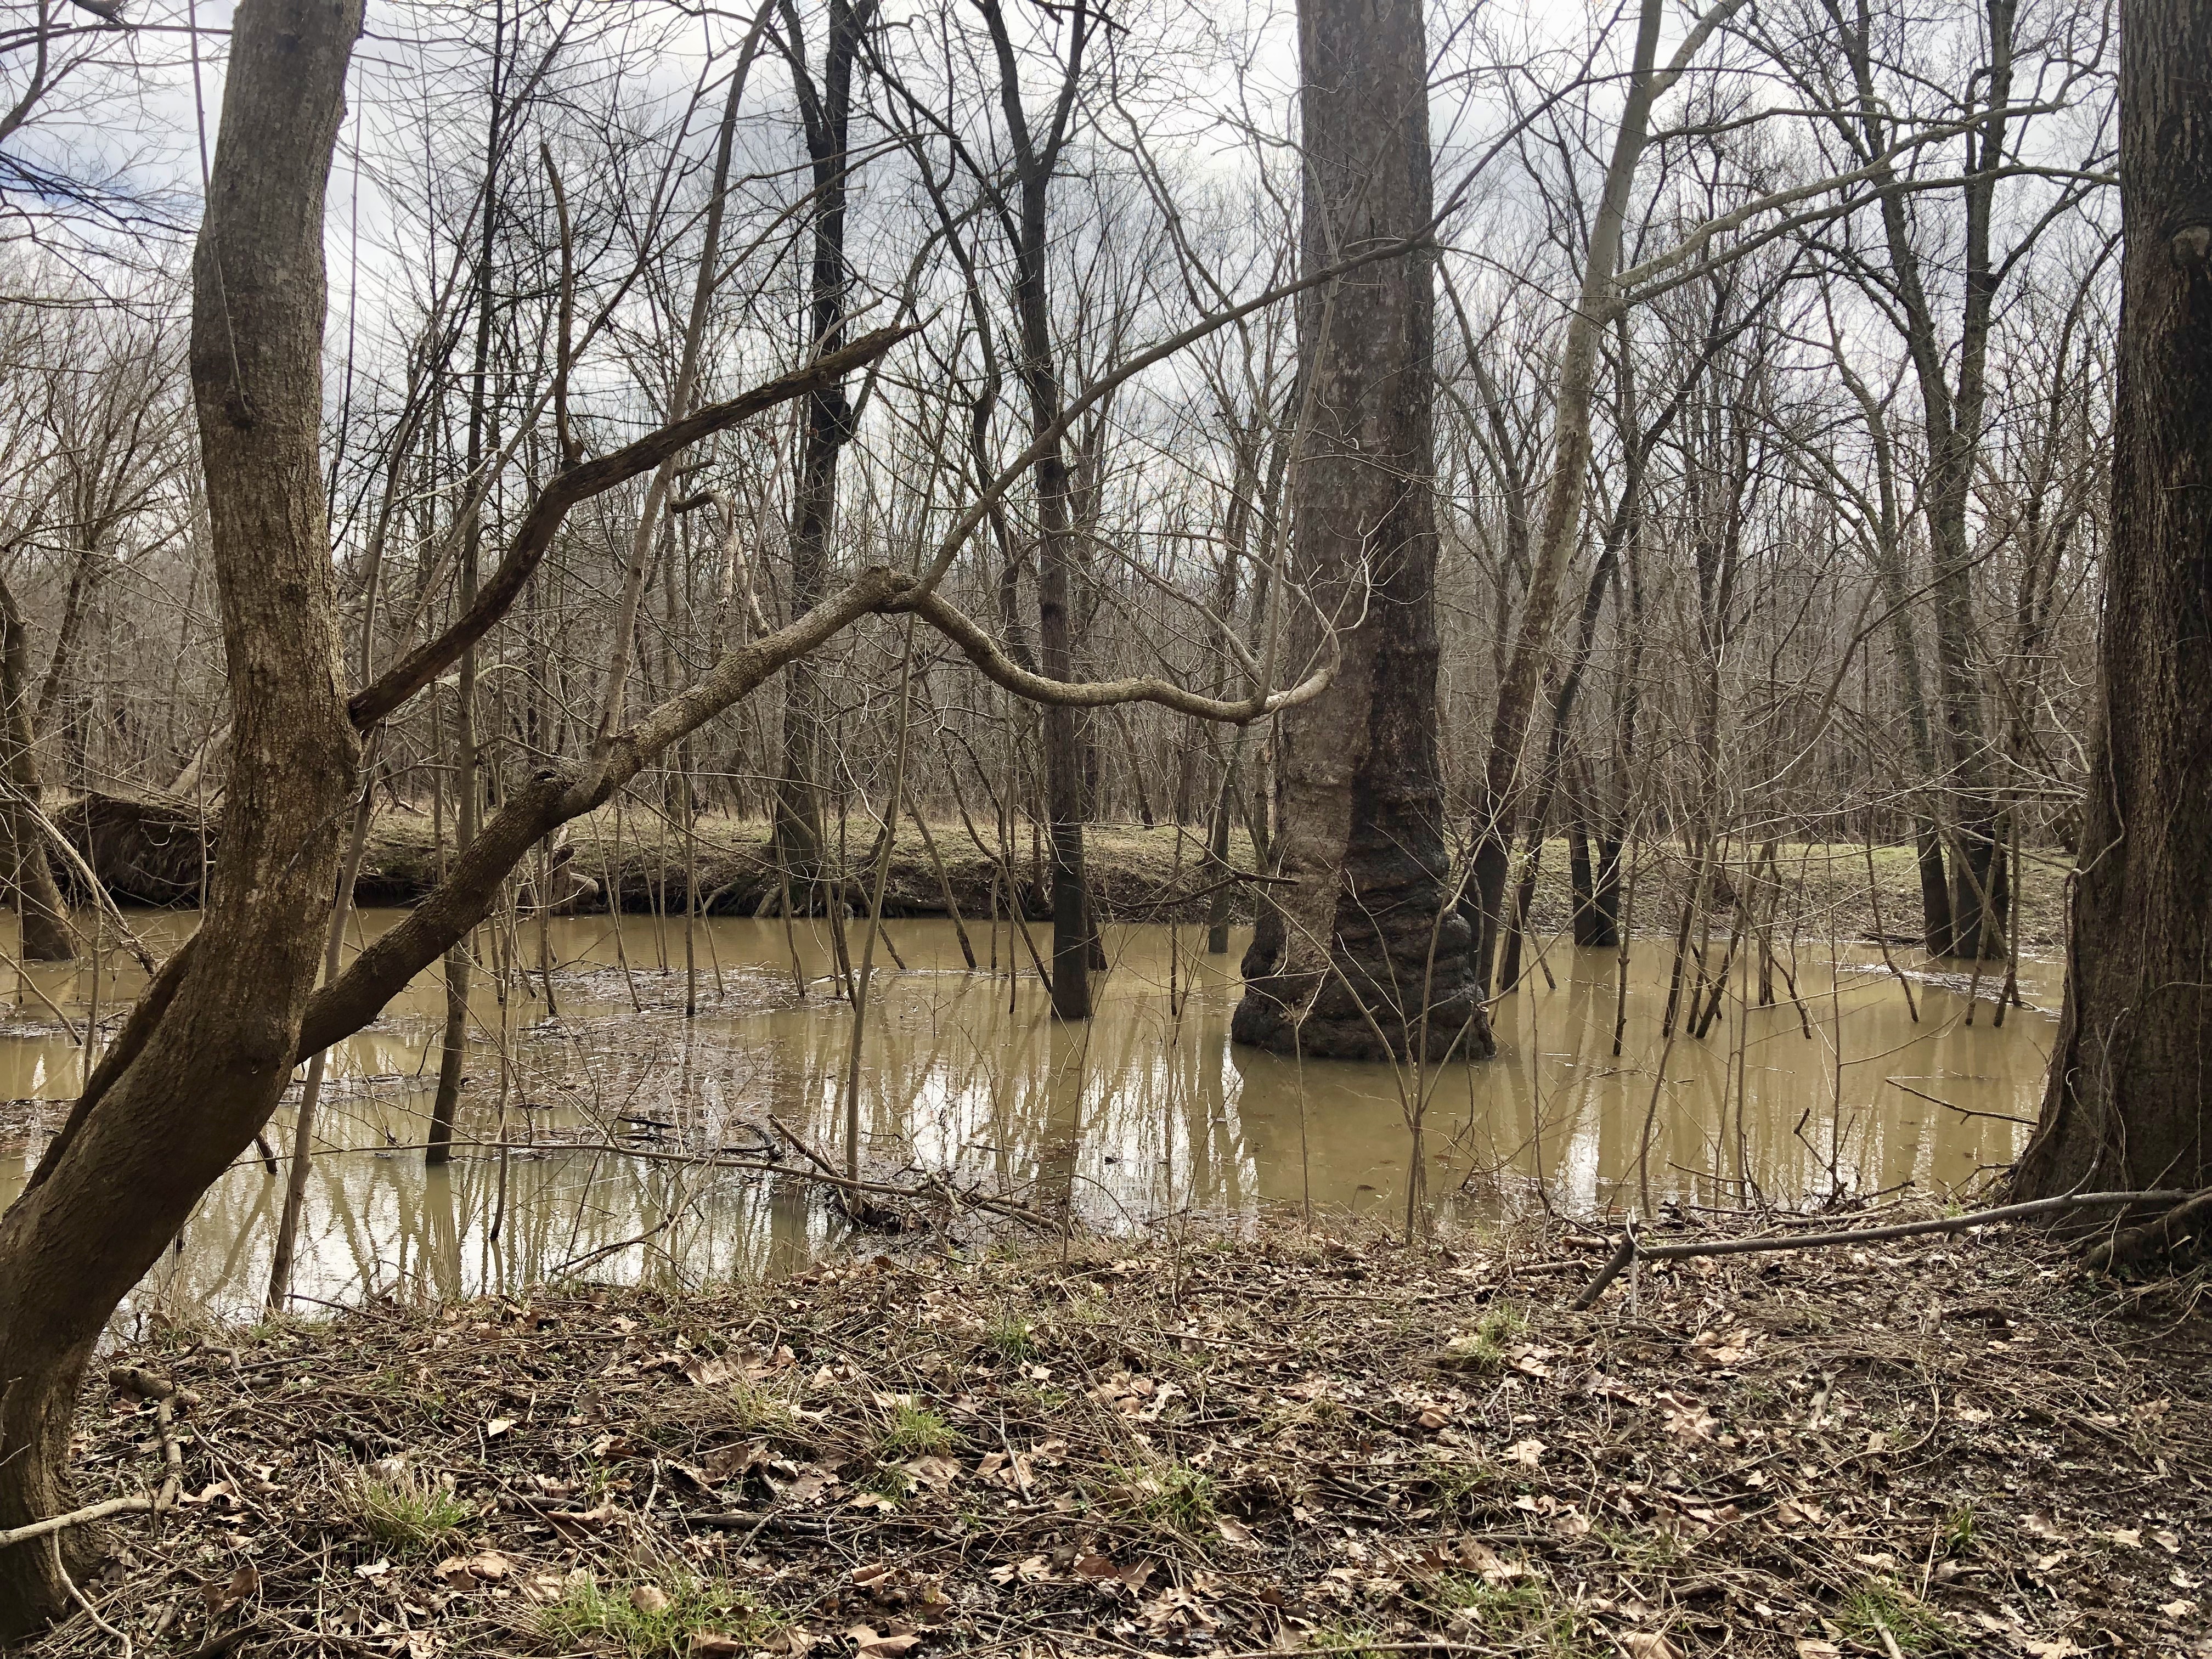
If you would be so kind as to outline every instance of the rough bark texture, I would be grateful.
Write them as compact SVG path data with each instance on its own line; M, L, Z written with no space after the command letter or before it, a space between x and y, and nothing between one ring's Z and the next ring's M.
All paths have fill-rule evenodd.
M195 264L191 362L224 641L234 702L229 823L212 872L210 911L131 1057L0 1223L0 1528L66 1509L69 1435L83 1369L110 1312L158 1256L204 1190L265 1122L291 1070L337 867L337 837L358 752L337 673L340 659L319 451L324 309L323 198L351 45L362 22L360 0L247 0L237 9L219 142ZM50 1550L0 1550L0 1638L21 1633L66 1604ZM82 1555L94 1540L77 1528L68 1547Z
M2065 1006L2041 1123L2014 1176L2022 1197L2058 1194L2087 1181L2112 1188L2196 1188L2212 1178L2212 10L2196 0L2129 0L2121 33L2121 188L2125 245L2113 452L2112 518L2100 653L2102 709L2072 905Z
M68 927L68 912L48 860L47 829L40 822L42 783L30 697L27 631L11 592L0 581L0 780L7 786L0 803L0 873L19 913L21 955L33 961L66 961L75 957L74 943Z
M1336 678L1320 696L1279 717L1275 780L1279 870L1297 884L1277 890L1243 963L1248 985L1231 1028L1239 1042L1340 1057L1492 1049L1487 1022L1470 988L1467 925L1451 902L1438 766L1432 428L1432 257L1419 254L1370 265L1340 284L1310 290L1299 301L1299 344L1313 418L1294 475L1294 574L1319 606L1350 624ZM1310 271L1368 246L1421 232L1431 213L1425 33L1415 0L1304 0L1300 8L1305 179L1302 260ZM1304 661L1319 624L1301 620L1288 660ZM1362 573L1373 583L1361 615Z

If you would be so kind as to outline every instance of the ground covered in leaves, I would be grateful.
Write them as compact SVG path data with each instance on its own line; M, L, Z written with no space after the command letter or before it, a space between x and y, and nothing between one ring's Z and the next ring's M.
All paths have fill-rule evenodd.
M83 1586L101 1621L144 1654L708 1656L1389 1654L1930 1656L2212 1655L2212 1328L2165 1297L2132 1305L2033 1239L2002 1231L1849 1249L1648 1266L1587 1315L1565 1310L1603 1242L1554 1229L1482 1248L1404 1249L1304 1234L845 1260L789 1282L693 1295L584 1286L441 1309L380 1306L323 1323L168 1335L112 1358L185 1388L183 1504L109 1534L109 1562ZM163 1462L154 1406L103 1381L87 1397L80 1462L84 1499L153 1489ZM118 1644L82 1612L27 1651L114 1655Z

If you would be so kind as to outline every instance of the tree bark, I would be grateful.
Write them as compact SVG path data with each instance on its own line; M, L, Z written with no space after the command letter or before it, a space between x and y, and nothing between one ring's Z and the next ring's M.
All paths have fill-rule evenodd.
M43 823L42 782L30 696L27 629L11 591L0 580L0 774L7 787L0 802L0 836L5 836L5 874L20 916L20 953L29 961L69 961L75 957L75 944L68 926L69 912L53 874L47 851L47 826Z
M1467 925L1451 899L1438 757L1432 416L1434 255L1425 250L1367 267L1346 282L1308 290L1298 301L1301 402L1310 413L1293 477L1293 572L1314 603L1293 628L1291 661L1314 649L1323 614L1346 627L1338 674L1322 695L1279 717L1275 773L1278 870L1294 884L1273 890L1243 964L1248 985L1231 1025L1236 1041L1281 1051L1349 1056L1492 1051L1488 1023L1469 983ZM1299 9L1304 157L1303 263L1310 272L1367 246L1420 234L1432 216L1423 9L1407 0L1303 0Z
M845 247L849 125L854 72L873 0L830 0L820 83L809 74L796 10L787 4L784 52L790 63L812 170L810 355L817 358L836 350L844 340L848 279ZM819 678L809 659L800 659L787 671L782 725L782 763L772 807L773 857L809 913L819 907L814 890L822 878L823 831L817 748L821 707ZM793 608L799 613L818 603L827 590L839 457L853 434L854 411L841 380L815 391L807 399L791 539Z
M319 448L323 364L325 191L360 0L244 0L235 16L217 151L195 260L191 363L222 630L234 707L227 830L217 850L200 935L161 984L136 1049L0 1223L0 1529L67 1510L67 1447L83 1369L111 1311L159 1255L206 1188L269 1119L292 1067L337 871L338 833L359 752L337 675L341 658ZM0 1640L33 1630L67 1604L52 1551L0 1550ZM97 1541L79 1528L64 1547L82 1559Z
M2065 1004L2040 1123L2014 1174L2022 1198L2059 1194L2089 1181L2110 1187L2197 1188L2212 1182L2212 1095L2205 1060L2212 1046L2212 128L2203 90L2212 81L2212 11L2196 0L2127 0L2120 45L2120 173L2124 250L2113 442L2112 510L2100 653L2100 721L2089 779L2080 865L2073 878Z
M1076 620L1072 610L1077 554L1073 486L1062 427L1063 392L1052 331L1048 264L1048 191L1070 131L1085 50L1096 18L1081 3L1073 9L1062 76L1044 133L1033 131L1024 106L1015 50L998 0L976 0L990 33L999 70L999 94L1013 155L1016 189L1012 216L1013 298L1021 349L1016 369L1027 397L1034 445L1042 444L1031 469L1037 525L1038 667L1047 678L1068 683L1076 678ZM1073 1021L1090 1018L1092 939L1085 873L1085 824L1089 814L1091 736L1088 719L1073 706L1050 704L1041 720L1052 878L1053 963L1052 1002L1054 1017Z

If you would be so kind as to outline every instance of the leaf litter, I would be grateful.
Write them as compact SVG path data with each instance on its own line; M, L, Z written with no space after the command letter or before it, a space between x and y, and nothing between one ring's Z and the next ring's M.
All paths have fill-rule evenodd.
M2085 1282L2057 1249L2017 1233L1955 1236L1888 1248L1650 1265L1592 1313L1565 1311L1596 1242L1532 1226L1475 1250L1293 1231L840 1259L784 1282L690 1293L577 1284L442 1308L383 1303L325 1322L166 1333L118 1358L191 1387L183 1504L115 1533L87 1595L144 1653L745 1656L928 1659L933 1653L1110 1656L1477 1654L1916 1659L1927 1656L2212 1655L2212 1382L2202 1320L2148 1321ZM96 1385L82 1422L82 1497L135 1491L149 1458L150 1408ZM22 1650L44 1656L115 1651L82 1613Z

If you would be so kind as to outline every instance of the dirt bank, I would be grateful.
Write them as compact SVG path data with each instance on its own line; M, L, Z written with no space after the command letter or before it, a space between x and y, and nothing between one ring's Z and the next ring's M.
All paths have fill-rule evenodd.
M611 894L624 912L680 911L691 880L709 914L751 915L779 897L782 885L765 821L706 815L695 823L691 845L675 822L647 807L592 812L568 825L553 892L575 911L605 912ZM1778 940L1819 949L1832 933L1847 943L1883 936L1904 945L1919 924L1917 873L1911 848L1790 842L1778 847L1772 872ZM895 842L884 905L890 917L945 915L950 902L971 921L1018 907L1033 921L1049 916L1048 876L1024 825L1008 859L984 829L985 845L957 818L932 822L927 840L907 820ZM58 808L56 818L119 899L152 905L196 902L201 842L199 809L166 799L87 795ZM1094 824L1086 836L1086 860L1098 913L1111 921L1194 923L1206 919L1216 885L1197 827ZM376 817L355 894L363 905L411 905L435 887L452 847L441 848L430 814L394 806ZM2053 951L2062 937L2065 856L2055 850L2027 850L2018 887L2024 949ZM1694 872L1678 848L1661 843L1637 854L1635 928L1671 933ZM1530 921L1540 936L1562 933L1571 915L1566 844L1562 839L1547 845ZM841 850L852 902L865 902L873 820L856 817ZM1240 831L1231 841L1231 866L1247 872L1255 866L1250 839ZM1252 920L1252 889L1231 884L1232 914L1240 922ZM1708 891L1732 892L1745 878L1740 858ZM535 880L535 861L526 861L517 878Z
M1253 1243L1154 1237L1137 1247L842 1261L793 1282L690 1295L578 1286L441 1310L380 1306L322 1324L163 1334L116 1358L190 1388L182 1506L118 1528L111 1565L88 1588L103 1619L149 1653L769 1655L1396 1653L1836 1656L2212 1654L2212 1423L2206 1325L2094 1290L2049 1248L2008 1231L1827 1253L1679 1264L1584 1316L1563 1310L1594 1260L1559 1231L1474 1255L1332 1243L1289 1230ZM84 1498L150 1489L162 1459L154 1408L102 1382L85 1402ZM26 1651L51 1656L115 1652L82 1613Z

